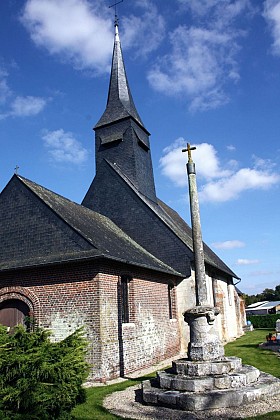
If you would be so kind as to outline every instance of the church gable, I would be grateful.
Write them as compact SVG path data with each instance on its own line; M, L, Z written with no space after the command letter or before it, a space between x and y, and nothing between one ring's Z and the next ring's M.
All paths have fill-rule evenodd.
M59 263L74 260L103 258L127 263L138 266L145 267L158 271L172 274L176 276L181 275L151 254L132 239L110 220L105 216L73 202L22 177L14 176L0 196L0 214L4 213L0 226L0 234L6 238L0 255L0 270L25 266L50 263Z
M186 276L190 276L190 261L192 258L192 253L170 228L166 225L143 199L136 189L132 188L129 182L124 175L120 176L121 173L117 165L112 165L108 162L104 160L102 165L96 175L82 203L83 205L108 217L125 232L150 253L172 268ZM158 204L153 203L156 208Z
M22 262L40 257L46 258L51 255L60 255L85 250L89 250L91 246L43 203L34 193L30 191L18 177L14 176L0 195L0 231L1 241L0 254L1 268L18 265Z

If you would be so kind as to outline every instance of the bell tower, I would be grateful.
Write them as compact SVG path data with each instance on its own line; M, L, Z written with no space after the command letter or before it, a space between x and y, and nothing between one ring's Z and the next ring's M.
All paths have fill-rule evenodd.
M130 182L137 191L156 203L156 198L152 163L151 158L149 136L150 134L144 125L137 111L132 97L127 78L123 59L117 20L115 21L115 36L108 96L107 100L106 109L94 128L95 132L95 144L96 178L103 167L105 161L110 164L115 166ZM98 189L98 185L93 182L84 199L82 204L90 208L94 209L94 196Z

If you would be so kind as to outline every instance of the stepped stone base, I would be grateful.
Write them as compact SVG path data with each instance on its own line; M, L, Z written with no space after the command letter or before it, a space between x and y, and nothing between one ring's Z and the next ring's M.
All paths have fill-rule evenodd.
M192 411L211 409L217 409L230 407L234 407L269 397L280 393L280 380L268 374L261 372L252 366L242 365L241 359L232 357L212 362L193 362L186 359L181 359L173 363L172 371L158 372L156 380L146 381L142 384L143 399L146 404L172 407L178 409Z

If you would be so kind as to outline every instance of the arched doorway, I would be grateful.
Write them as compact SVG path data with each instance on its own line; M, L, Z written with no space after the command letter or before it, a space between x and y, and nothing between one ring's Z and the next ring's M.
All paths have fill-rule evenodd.
M27 318L30 311L30 309L27 304L20 300L16 299L11 299L3 301L0 305L0 324L4 325L11 328L19 324L26 325L26 316Z

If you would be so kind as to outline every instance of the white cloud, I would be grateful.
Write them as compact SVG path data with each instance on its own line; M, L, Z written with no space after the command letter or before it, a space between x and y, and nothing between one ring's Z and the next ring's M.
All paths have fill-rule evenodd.
M184 186L187 184L186 165L188 157L186 153L182 153L182 149L186 147L186 142L183 138L179 138L168 147L163 150L163 155L160 159L160 166L163 174L169 178L178 186ZM194 159L197 171L198 177L207 179L211 179L223 176L229 176L232 170L222 169L215 149L211 144L205 143L196 145L191 145L196 147L196 150L192 152L195 157Z
M228 44L228 36L225 34L219 34L215 30L211 30L193 27L180 26L170 35L171 47L171 53L160 59L156 65L152 68L148 74L148 79L153 88L168 95L181 94L187 95L190 101L190 110L204 110L217 107L222 104L228 101L228 99L222 88L222 83L226 70L228 58L231 54ZM228 49L227 54L225 54L225 49Z
M20 96L17 96L12 99L11 100L10 96L14 96L10 90L9 95L9 104L6 106L6 110L0 114L0 120L3 120L9 117L27 117L34 116L40 113L45 107L47 103L46 99L40 97L28 96L24 97Z
M253 10L250 0L189 0L178 0L179 4L184 6L191 11L194 15L198 15L200 17L206 17L210 18L215 17L213 24L216 26L226 26L232 21L236 18L247 9L251 11Z
M228 241L212 243L212 247L216 248L217 249L230 249L241 248L245 246L245 243L241 241L237 240L228 240Z
M278 0L266 0L264 3L264 11L263 15L267 22L268 26L269 26L272 33L273 41L272 50L275 55L280 55L280 1Z
M172 144L167 148L163 149L163 155L160 159L160 166L162 173L170 179L176 185L180 187L185 186L187 182L186 171L186 165L187 159L185 153L182 153L182 149L186 147L186 143L183 138L179 138Z
M135 15L123 16L122 21L123 32L122 39L122 45L126 48L132 48L136 56L145 56L158 48L159 44L163 41L165 33L165 22L162 16L158 11L155 5L149 0L143 1L136 1L134 5L138 7L139 14Z
M0 69L0 106L1 104L0 120L3 120L9 117L21 117L32 116L36 115L42 111L47 103L47 99L41 97L27 96L16 96L8 84L8 73L4 68Z
M46 48L50 54L58 55L60 59L70 61L77 69L90 69L100 73L108 69L110 59L112 50L112 31L111 33L112 20L102 16L98 9L101 3L98 1L91 3L87 0L28 0L25 5L21 21L29 32L32 39L37 46ZM106 13L104 8L103 15Z
M201 202L224 202L238 198L241 193L248 190L257 189L268 189L280 181L280 176L276 173L272 173L268 171L262 171L255 169L243 168L228 177L220 179L216 181L207 183L203 186L200 192L200 198Z
M258 276L266 276L275 275L275 272L273 271L263 270L259 270L257 271L253 271L246 274L249 276L255 277ZM264 290L265 287L263 286L267 285L262 283L263 287L261 290ZM267 284L268 287L272 287L271 286L270 282L269 284Z
M229 35L220 33L213 29L206 29L202 28L179 26L171 35L170 40L172 45L170 54L162 58L151 70L148 74L148 79L153 88L168 95L183 94L189 98L191 110L205 110L218 107L229 100L223 89L223 85L227 80L235 81L239 78L236 66L236 62L232 59L235 53L236 47Z
M220 0L178 0L179 4L185 6L189 9L194 13L201 16L206 15L204 14L209 13L210 9L216 6L220 3Z
M7 100L10 96L11 95L11 91L8 85L7 80L8 74L6 71L6 70L0 68L0 105L1 105L5 104Z
M238 82L239 78L237 59L237 54L240 48L237 41L245 32L240 30L235 22L235 18L241 14L244 16L250 3L246 0L235 1L225 0L223 2L217 1L190 2L187 6L193 10L203 11L206 3L208 12L202 22L195 20L191 26L178 26L169 36L170 46L170 53L159 59L149 72L148 77L149 82L154 89L167 95L183 95L188 98L190 111L203 111L216 108L228 102L229 98L226 92L226 84Z
M66 132L62 129L58 129L60 130L50 131L46 130L43 134L42 138L52 160L56 162L62 162L76 164L82 164L87 160L88 156L88 151L83 147L79 141L75 139L73 133L69 132Z
M276 162L275 164L271 159L264 159L259 157L255 155L252 156L254 163L254 167L260 169L264 170L268 168L271 168L276 166Z
M8 115L15 116L19 116L21 117L37 115L39 113L43 110L47 102L46 99L38 97L30 96L23 97L19 96L17 96L13 101L11 104L11 110Z
M201 202L224 202L238 198L244 191L253 190L265 190L280 182L280 174L275 171L272 162L257 158L253 156L253 168L244 168L238 169L238 162L230 160L225 163L221 162L213 145L206 143L196 145L197 150L192 152L194 157L199 184L199 194ZM186 147L186 143L183 138L179 138L163 151L163 155L160 160L160 166L162 173L166 176L177 186L182 187L187 185L187 177L185 168L187 160L186 154L182 153L182 149Z
M227 150L231 151L235 151L236 149L236 147L232 145L228 145L227 148Z
M238 259L236 262L237 265L250 265L259 264L260 262L260 260L256 259Z

